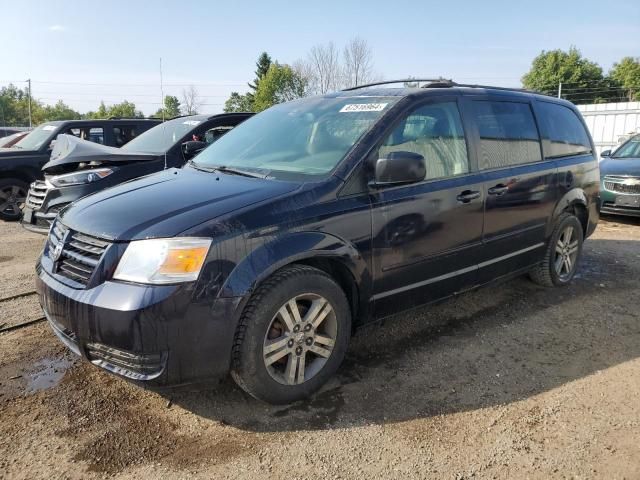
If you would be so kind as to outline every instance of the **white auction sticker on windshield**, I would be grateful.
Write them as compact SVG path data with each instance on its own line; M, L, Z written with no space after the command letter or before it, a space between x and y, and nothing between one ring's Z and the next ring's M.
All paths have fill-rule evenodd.
M195 120L187 120L189 121L184 121L183 124L188 125L196 126L197 125L202 122Z
M52 131L56 129L56 126L54 125L47 125L43 127L44 132L45 131Z
M378 112L383 110L389 103L364 103L360 104L346 104L341 108L340 113L351 112Z

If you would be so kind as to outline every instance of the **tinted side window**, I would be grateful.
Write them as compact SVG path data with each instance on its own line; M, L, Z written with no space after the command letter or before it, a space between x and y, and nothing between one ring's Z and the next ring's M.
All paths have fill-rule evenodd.
M382 158L390 152L405 151L421 154L425 159L426 167L426 180L452 176L467 173L469 168L466 144L459 111L456 102L445 102L419 107L402 120L389 136L385 140L379 150L379 157Z
M538 102L538 108L543 126L543 144L546 157L556 157L576 155L591 152L591 146L587 132L574 111L562 105L545 102Z
M61 132L68 135L73 135L84 140L90 141L95 143L104 144L104 131L102 127L73 127Z
M138 130L136 126L130 125L132 126L117 126L113 128L113 133L115 141L115 145L119 148L137 136Z
M492 169L541 161L539 138L534 118L530 106L524 103L484 101L474 101L474 111L480 137L480 152L479 165L480 169Z

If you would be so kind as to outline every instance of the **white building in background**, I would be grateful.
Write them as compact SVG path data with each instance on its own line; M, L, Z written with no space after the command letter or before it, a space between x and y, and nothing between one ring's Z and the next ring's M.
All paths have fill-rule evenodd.
M582 114L595 143L598 154L604 150L615 148L632 134L640 133L640 102L628 102L624 103L609 103L582 105L576 105Z

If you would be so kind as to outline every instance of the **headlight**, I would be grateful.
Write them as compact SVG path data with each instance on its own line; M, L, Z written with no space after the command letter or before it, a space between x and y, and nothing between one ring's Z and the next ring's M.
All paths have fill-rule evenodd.
M195 281L198 277L208 252L212 239L198 238L171 238L169 239L154 239L133 241L129 244L116 269L113 279L150 284L163 284Z
M102 179L113 173L113 170L106 168L101 168L99 169L93 169L55 176L49 177L47 180L53 185L57 187L61 187L73 185L77 185L91 183Z

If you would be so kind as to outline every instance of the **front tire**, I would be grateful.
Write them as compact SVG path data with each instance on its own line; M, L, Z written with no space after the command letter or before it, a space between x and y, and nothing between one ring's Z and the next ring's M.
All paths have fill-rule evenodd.
M13 178L7 178L5 179L0 179L0 219L7 221L16 221L20 219L22 214L21 208L26 199L29 186L21 180Z
M234 343L231 375L238 385L255 398L274 404L290 403L307 397L316 391L335 373L342 361L346 352L351 333L351 315L347 298L338 284L323 271L304 265L292 265L278 271L258 288L249 301L241 317Z
M564 213L559 216L547 247L544 259L530 271L529 276L534 282L546 287L563 286L569 283L573 278L576 272L578 262L581 256L584 237L582 225L577 217L569 213Z

